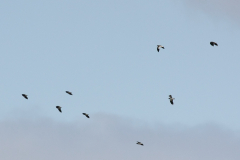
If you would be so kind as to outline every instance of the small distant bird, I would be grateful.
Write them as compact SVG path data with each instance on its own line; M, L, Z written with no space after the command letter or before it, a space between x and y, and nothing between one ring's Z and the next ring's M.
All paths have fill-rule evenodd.
M62 112L61 108L63 107L57 106L56 107L59 111L59 112L63 113Z
M173 105L174 104L173 101L175 98L172 98L172 95L169 95L170 103Z
M164 46L160 45L157 45L157 50L159 53L160 48L165 49Z
M68 91L66 91L67 94L72 95L72 92Z
M88 118L90 118L89 115L90 114L85 113L81 113L84 115Z
M144 144L138 141L137 142L136 144L144 146Z
M210 45L214 46L214 45L218 46L219 45L215 42L211 41L210 44Z
M25 99L29 99L28 98L26 94L22 94L22 95Z

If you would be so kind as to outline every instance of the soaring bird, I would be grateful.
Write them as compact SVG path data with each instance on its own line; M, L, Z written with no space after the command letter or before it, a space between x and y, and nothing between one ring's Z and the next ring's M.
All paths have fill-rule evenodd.
M214 46L214 45L218 46L219 45L215 42L211 41L210 44L210 45Z
M175 98L172 98L172 95L169 95L170 103L173 105L174 104L173 101Z
M28 98L26 94L22 94L22 95L25 99L29 99Z
M56 107L59 111L59 112L63 113L62 112L61 108L63 107L57 106Z
M90 118L89 115L90 114L85 113L81 113L84 115L88 118Z
M138 141L137 142L136 144L144 146L144 144Z
M165 49L164 46L160 45L157 45L157 50L159 53L160 48Z
M66 91L67 94L72 95L72 92L68 91Z

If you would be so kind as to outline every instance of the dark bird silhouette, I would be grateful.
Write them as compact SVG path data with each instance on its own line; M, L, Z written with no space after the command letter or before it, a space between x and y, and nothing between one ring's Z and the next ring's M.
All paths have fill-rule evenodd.
M28 98L26 94L22 94L22 95L25 99L29 99Z
M88 118L90 118L89 115L90 114L85 113L81 113L84 115Z
M144 146L144 144L138 141L137 142L136 144Z
M210 45L214 46L214 45L218 46L219 45L215 42L211 41L210 44Z
M72 95L72 92L68 91L66 91L67 94Z
M61 108L63 107L57 106L56 107L59 111L59 112L63 113L62 112Z
M174 104L173 101L175 98L172 98L172 95L169 95L170 103L173 105Z
M160 49L160 48L165 49L164 46L160 45L157 45L157 50L159 53Z

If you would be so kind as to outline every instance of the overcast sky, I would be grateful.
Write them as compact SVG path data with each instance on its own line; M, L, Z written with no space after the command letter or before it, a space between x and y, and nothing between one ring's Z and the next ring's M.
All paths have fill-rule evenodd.
M223 0L183 0L184 3L185 1L188 6L194 11L197 9L207 14L213 16L210 18L221 20L219 21L226 19L224 20L228 19L232 21L232 23L234 23L240 25L240 9L239 11L240 1L238 0L227 0L229 1Z
M37 120L24 119L17 121L4 121L0 123L1 127L0 145L1 153L1 159L12 160L44 160L42 159L50 160L54 159L63 160L69 159L74 160L80 159L99 160L113 159L118 160L126 159L137 160L153 159L176 160L214 160L212 159L223 160L229 159L234 160L239 160L239 155L240 141L239 132L234 133L217 125L208 124L195 126L190 128L182 126L168 125L158 124L153 128L143 123L140 126L138 121L127 118L122 118L115 115L101 114L95 114L89 119L81 117L74 122L68 123L59 123L48 118L40 118ZM141 141L145 146L140 146L136 145L136 141Z
M140 1L112 1L108 0L96 1L49 1L44 0L38 1L10 1L2 0L0 4L0 41L1 45L0 72L1 104L0 121L1 140L0 147L5 153L0 155L4 160L57 159L97 159L102 160L119 159L141 159L187 160L198 159L239 160L240 134L240 109L238 101L240 87L238 43L240 39L240 20L239 1L213 0L204 1L196 0L169 1L165 0ZM170 104L168 98L170 94L175 98L174 105ZM166 48L158 53L156 48L158 44L162 45ZM211 47L209 41L214 41L218 43L218 47ZM90 120L83 116L83 112L90 113ZM54 107L58 105L62 107L62 114ZM144 146L137 146L136 141L144 142ZM22 97L23 93L28 95L28 101ZM64 92L68 90L72 92L72 97Z

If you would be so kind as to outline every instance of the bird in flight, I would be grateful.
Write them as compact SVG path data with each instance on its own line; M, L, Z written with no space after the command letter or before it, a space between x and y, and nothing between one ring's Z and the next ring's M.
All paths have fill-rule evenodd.
M29 99L28 98L26 94L22 94L22 95L25 99Z
M160 49L160 48L165 49L164 46L160 45L157 45L157 50L159 53Z
M66 91L67 94L72 95L72 92L68 91Z
M89 115L90 114L85 113L81 113L84 115L88 118L90 118Z
M137 142L136 144L144 146L144 144L138 141Z
M211 41L210 44L210 45L214 46L214 45L218 46L219 45L215 42Z
M169 95L170 103L173 105L174 104L173 101L175 98L172 98L172 95Z
M56 107L59 111L59 112L63 113L62 112L61 108L63 107L57 106Z

